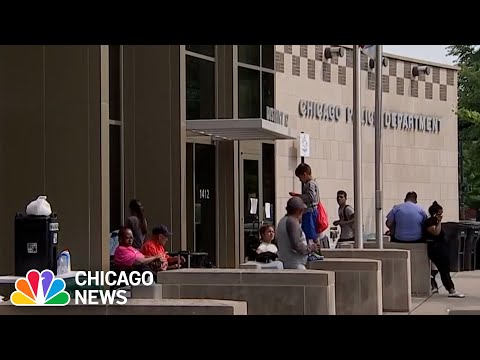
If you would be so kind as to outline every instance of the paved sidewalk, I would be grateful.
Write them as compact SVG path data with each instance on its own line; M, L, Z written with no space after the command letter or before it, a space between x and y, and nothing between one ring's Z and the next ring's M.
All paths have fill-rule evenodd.
M409 315L447 315L447 309L450 308L460 309L475 306L480 307L480 270L475 271L452 273L452 277L456 289L460 292L465 294L466 298L448 298L446 290L442 287L439 275L437 275L437 282L440 288L438 294L434 294L427 298L412 298L412 310ZM406 315L409 313L395 313L398 315ZM392 315L394 313L387 313L388 315Z

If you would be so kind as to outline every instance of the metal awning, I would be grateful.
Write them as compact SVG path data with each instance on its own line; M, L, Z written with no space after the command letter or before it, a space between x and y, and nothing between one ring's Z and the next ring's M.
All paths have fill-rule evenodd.
M292 129L276 123L259 118L253 119L219 119L197 120L186 120L187 131L197 135L201 135L213 137L216 140L232 141L233 140L277 140L296 139Z

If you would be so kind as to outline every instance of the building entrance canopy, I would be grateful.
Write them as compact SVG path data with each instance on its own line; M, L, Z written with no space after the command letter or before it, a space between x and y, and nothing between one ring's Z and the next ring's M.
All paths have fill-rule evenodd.
M186 120L187 131L195 135L200 135L209 136L216 140L224 141L245 140L289 140L296 139L291 128L260 118L254 118L252 119L219 119L197 120Z

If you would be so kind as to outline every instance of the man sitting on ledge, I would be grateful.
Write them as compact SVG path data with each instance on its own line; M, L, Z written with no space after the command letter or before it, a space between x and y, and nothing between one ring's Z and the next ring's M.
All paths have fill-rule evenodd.
M423 225L427 217L426 213L421 206L417 204L417 193L412 191L407 193L403 204L396 205L388 214L387 217L386 225L390 230L391 242L412 243L417 243L424 242L423 237Z
M152 231L152 237L143 244L140 251L146 256L160 256L161 264L157 261L151 264L152 271L158 271L170 269L177 269L183 266L186 260L181 256L170 256L165 249L165 246L168 240L168 237L172 235L172 234L165 225L161 225L156 227Z
M300 224L303 214L307 207L303 200L299 197L292 197L287 202L286 211L286 215L279 221L277 229L277 239L279 260L282 261L285 269L301 269L306 270L306 264L308 259L308 255L312 252L318 251L320 247L318 243L313 242L307 243L306 236L301 227Z

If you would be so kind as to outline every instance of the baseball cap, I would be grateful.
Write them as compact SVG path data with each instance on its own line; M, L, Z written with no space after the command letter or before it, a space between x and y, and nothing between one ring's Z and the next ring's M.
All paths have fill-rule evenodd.
M169 236L173 235L173 233L169 231L168 227L167 226L162 224L153 228L152 233L154 235L162 235Z
M287 201L287 205L286 208L289 209L295 210L300 209L306 209L307 207L303 200L299 197L294 196L296 197L292 197Z

